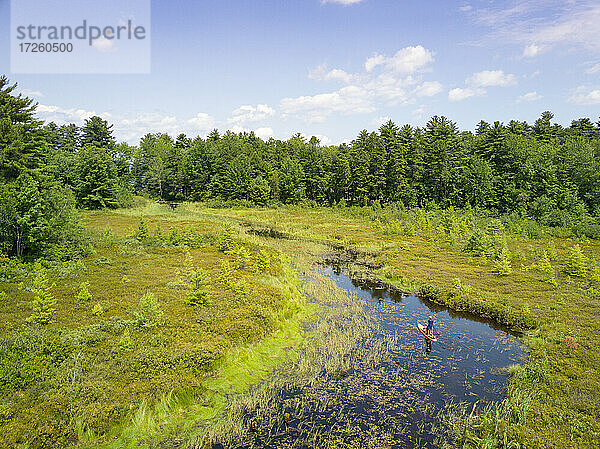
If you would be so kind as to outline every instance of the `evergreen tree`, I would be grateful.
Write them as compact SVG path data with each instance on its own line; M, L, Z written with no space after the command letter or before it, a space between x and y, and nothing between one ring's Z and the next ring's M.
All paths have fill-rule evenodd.
M85 124L81 129L81 147L89 145L112 150L116 144L112 131L113 125L109 125L108 122L97 116L94 116L85 120Z
M76 193L78 204L83 207L92 209L107 208L115 208L119 206L117 196L118 192L117 185L117 175L114 163L107 149L98 147L91 145L86 145L79 151L77 161L77 178Z

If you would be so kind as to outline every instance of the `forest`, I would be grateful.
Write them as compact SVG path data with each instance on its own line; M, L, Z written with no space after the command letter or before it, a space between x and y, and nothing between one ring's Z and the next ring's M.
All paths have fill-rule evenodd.
M43 123L35 118L35 102L14 92L15 86L4 76L0 82L2 113L0 134L2 198L1 247L8 255L35 257L51 251L66 251L63 242L75 237L68 229L72 210L126 207L132 204L134 194L169 201L211 201L226 204L269 206L279 204L301 204L307 206L395 204L405 208L420 207L427 209L468 206L532 219L543 225L571 227L576 235L600 238L600 123L586 118L575 119L567 129L552 122L553 113L546 111L531 125L525 122L494 123L478 122L475 132L461 131L449 118L433 116L423 128L386 122L376 131L362 130L350 144L322 146L317 138L306 139L298 133L285 141L270 139L265 141L252 134L213 131L206 137L171 136L159 133L145 135L136 146L116 142L110 123L96 116L86 119L83 126Z

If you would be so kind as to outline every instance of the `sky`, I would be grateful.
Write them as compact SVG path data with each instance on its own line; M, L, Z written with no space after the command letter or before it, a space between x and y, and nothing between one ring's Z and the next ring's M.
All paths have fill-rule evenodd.
M10 0L0 0L0 74L6 74L22 93L38 101L37 116L45 121L82 124L85 119L97 114L112 123L117 140L135 144L148 132L186 133L190 137L207 135L212 129L255 132L260 137L286 139L297 133L320 137L322 145L352 141L362 129L375 130L389 118L399 125L424 126L433 115L443 115L456 122L461 130L474 130L479 120L507 122L513 119L533 123L546 109L555 113L554 121L568 127L571 121L586 116L597 122L600 109L600 1L553 0L473 1L432 0L424 1L392 0L167 0L151 2L151 50L149 74L32 74L10 73Z

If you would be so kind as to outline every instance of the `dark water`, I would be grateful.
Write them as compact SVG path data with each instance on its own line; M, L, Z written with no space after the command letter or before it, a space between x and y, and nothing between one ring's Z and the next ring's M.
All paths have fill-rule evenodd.
M518 339L500 327L465 314L456 313L424 301L413 295L405 296L376 286L353 281L344 266L328 265L322 271L340 287L364 299L363 306L378 323L374 334L353 357L348 370L340 375L324 375L318 382L305 385L296 383L281 391L278 400L278 413L286 420L269 430L269 438L265 439L258 430L254 442L243 447L351 447L438 448L450 437L442 418L451 403L463 402L480 407L503 399L509 374L503 368L520 361L523 353ZM417 320L426 321L429 314L434 316L439 342L428 344L416 327ZM374 365L362 361L367 358L375 340L386 341L385 356Z
M424 301L414 295L405 296L383 289L353 282L347 271L329 266L325 272L338 286L367 300L366 305L377 317L381 326L381 337L393 332L403 336L392 361L413 371L426 372L431 376L431 395L458 401L497 401L502 399L506 393L507 374L500 369L519 362L523 354L519 340L507 330L488 321L478 319L470 314L453 312L428 301ZM433 315L439 342L432 342L430 346L416 327L416 321L426 322L429 315Z

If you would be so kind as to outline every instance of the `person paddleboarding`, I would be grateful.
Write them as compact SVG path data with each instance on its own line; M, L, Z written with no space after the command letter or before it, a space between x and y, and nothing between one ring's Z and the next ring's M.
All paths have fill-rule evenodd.
M432 315L429 315L428 318L426 330L426 332L429 337L433 337L434 335L434 320Z
M426 340L429 340L433 342L438 342L437 338L434 334L434 323L433 316L430 315L428 318L427 325L417 321L417 326L418 330L422 333Z

